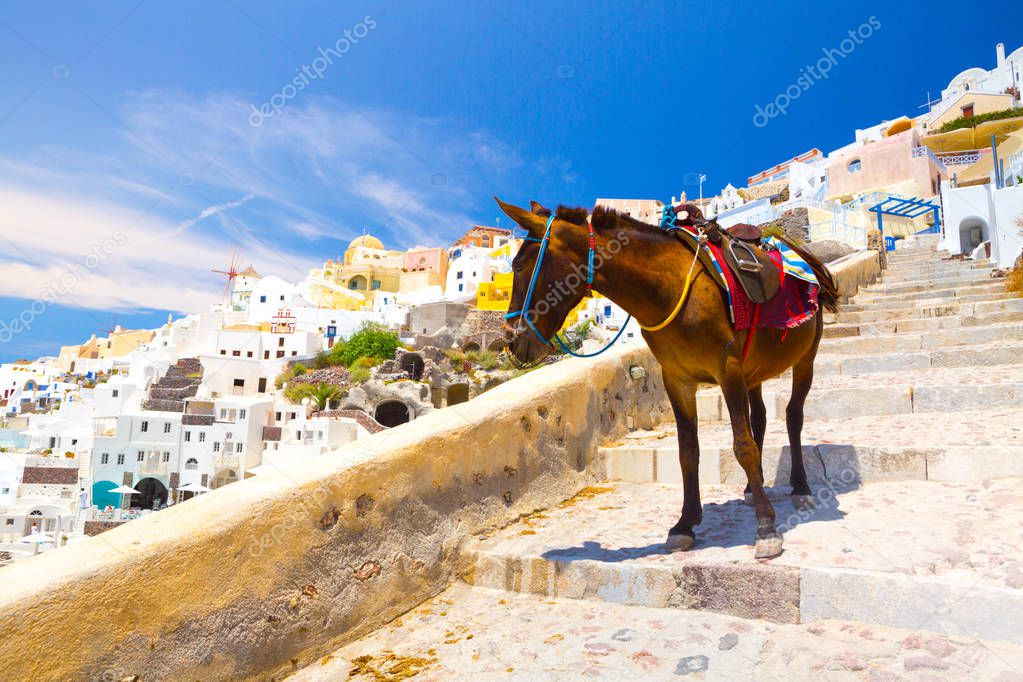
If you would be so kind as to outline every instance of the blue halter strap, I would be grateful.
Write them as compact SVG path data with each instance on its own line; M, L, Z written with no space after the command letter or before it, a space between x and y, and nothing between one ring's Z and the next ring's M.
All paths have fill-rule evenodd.
M540 249L523 303L523 308L518 311L512 311L505 315L505 319L511 319L521 316L524 321L539 341L546 346L555 347L555 344L543 336L528 313L541 267L548 248L554 215L547 218L543 239L525 236L524 240L540 243ZM551 338L562 351L575 357L585 358L592 357L602 354L618 341L631 318L630 314L618 332L609 343L597 351L589 354L573 351L562 339L556 331ZM589 242L587 262L587 275L586 282L587 290L591 290L594 277L595 237L591 223L589 229Z

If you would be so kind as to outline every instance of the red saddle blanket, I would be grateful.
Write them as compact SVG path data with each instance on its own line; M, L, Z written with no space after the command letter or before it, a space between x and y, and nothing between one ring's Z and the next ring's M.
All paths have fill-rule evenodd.
M777 266L781 282L779 291L772 299L758 306L750 300L725 262L720 246L708 243L709 248L721 266L721 270L728 285L733 323L735 330L744 330L752 328L775 328L784 329L796 327L813 317L818 309L818 287L811 283L785 274L782 265L782 257L778 251L767 251L768 255Z

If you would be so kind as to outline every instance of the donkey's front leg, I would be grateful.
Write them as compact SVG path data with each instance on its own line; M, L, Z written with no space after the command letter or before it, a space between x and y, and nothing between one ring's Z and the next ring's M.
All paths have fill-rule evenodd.
M684 496L682 513L678 522L670 529L666 542L666 547L669 551L686 550L693 546L695 539L694 527L702 522L702 508L699 485L699 447L697 430L696 387L664 375L664 381L677 424L678 445Z
M725 360L724 376L720 384L729 413L733 434L733 446L735 455L746 474L753 499L758 525L756 535L755 558L769 558L779 555L782 550L782 537L775 527L775 513L764 489L761 468L761 453L751 431L749 397L742 371L741 362L735 353L730 353Z

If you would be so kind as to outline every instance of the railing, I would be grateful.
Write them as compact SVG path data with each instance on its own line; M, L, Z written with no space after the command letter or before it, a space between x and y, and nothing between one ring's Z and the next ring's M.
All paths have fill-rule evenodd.
M974 150L954 154L942 155L940 158L946 167L953 166L970 165L979 161L983 152L979 150Z
M809 225L807 228L810 242L831 239L836 240L857 248L865 248L867 245L866 230L861 227L833 221L827 221Z
M947 172L947 168L941 159L937 157L929 147L923 146L913 148L913 157L926 157L930 159L943 170Z

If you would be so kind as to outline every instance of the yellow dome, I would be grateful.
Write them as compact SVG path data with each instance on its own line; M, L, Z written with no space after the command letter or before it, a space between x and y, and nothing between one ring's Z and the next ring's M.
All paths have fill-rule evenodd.
M351 250L359 246L374 249L384 250L384 245L380 240L370 235L366 234L356 238L349 245L347 250Z

